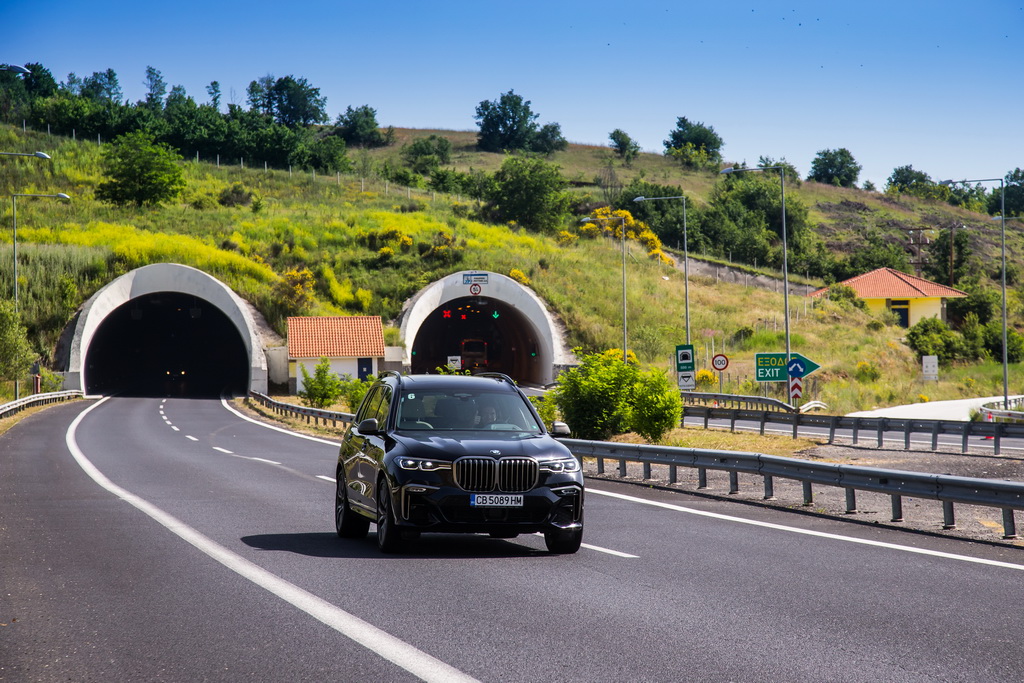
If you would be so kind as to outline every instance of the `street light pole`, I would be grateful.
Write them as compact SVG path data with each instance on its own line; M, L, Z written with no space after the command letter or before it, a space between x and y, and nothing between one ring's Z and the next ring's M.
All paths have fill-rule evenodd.
M1002 304L1002 363L1004 410L1009 410L1008 393L1008 329L1006 281L1006 243L1005 222L1006 218L1005 203L1005 183L1004 178L987 179L961 180L962 181L944 180L940 184L949 186L956 182L963 183L999 182L1001 199L1000 215L1001 231L1001 282Z
M783 265L784 293L784 303L785 309L784 313L786 356L786 364L789 365L791 355L790 332L789 294L788 271L788 253L785 196L785 166L765 166L756 168L727 168L722 170L720 174L728 174L747 171L758 172L769 170L779 170L780 174L781 187L782 217Z
M603 220L611 220L617 217L621 222L621 242L622 264L622 318L623 340L623 362L628 363L627 350L627 317L626 282L626 265L625 216L612 216L610 217L583 217L579 222L593 222Z
M18 156L33 157L48 160L52 158L44 152L37 152L31 153L20 153L0 152L0 156Z
M639 196L633 199L634 202L639 202L657 200L664 200L681 199L683 202L683 237L684 259L684 289L685 311L685 326L686 344L691 344L690 327L689 296L688 289L688 251L687 228L687 204L685 195L678 196L656 197L650 198Z

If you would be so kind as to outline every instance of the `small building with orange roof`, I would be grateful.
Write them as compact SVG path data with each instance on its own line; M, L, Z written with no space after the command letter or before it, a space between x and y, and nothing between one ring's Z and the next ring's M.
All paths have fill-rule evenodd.
M875 314L889 310L898 316L901 327L910 327L923 319L935 317L945 321L945 303L947 299L967 297L966 292L889 268L883 267L838 283L852 288L858 297L866 302L868 309ZM819 298L827 294L828 287L811 292L808 296Z
M310 316L306 317L288 317L287 322L287 339L289 370L289 389L293 394L303 389L301 365L311 377L318 362L325 357L329 359L331 372L341 376L347 375L364 381L368 376L378 374L385 357L385 348L381 316Z

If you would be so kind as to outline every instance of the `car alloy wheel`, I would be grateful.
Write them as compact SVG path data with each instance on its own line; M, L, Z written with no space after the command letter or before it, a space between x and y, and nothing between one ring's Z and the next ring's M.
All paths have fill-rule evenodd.
M386 481L380 480L377 491L377 535L378 547L381 552L388 553L395 553L400 551L402 547L402 540L401 533L395 526L388 486Z
M369 519L352 511L348 503L347 494L347 484L344 475L340 474L337 478L336 491L335 518L337 535L341 538L363 538L367 535L370 523Z

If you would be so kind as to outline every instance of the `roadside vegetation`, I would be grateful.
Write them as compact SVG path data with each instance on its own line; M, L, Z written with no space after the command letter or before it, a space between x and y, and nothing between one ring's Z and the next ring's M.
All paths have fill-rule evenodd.
M884 189L858 185L860 167L849 149L821 150L806 179L784 159L730 162L722 156L723 141L711 124L680 117L667 132L664 154L642 153L626 131L610 126L608 146L568 144L556 122L542 124L530 101L511 90L476 106L479 132L381 128L370 105L351 106L331 124L317 88L295 76L255 79L247 92L249 106L220 107L219 85L211 82L204 105L165 83L157 69L146 69L150 94L142 103L121 103L116 75L109 71L57 83L41 65L30 65L31 78L0 74L0 118L12 122L23 116L32 126L0 125L0 150L30 154L44 149L53 159L10 157L0 162L0 188L4 195L67 193L71 201L24 197L17 204L20 333L46 368L52 365L61 333L84 301L113 278L148 263L175 262L201 268L249 299L279 334L288 315L374 314L393 324L406 300L426 285L458 269L501 272L534 289L566 327L568 344L589 355L622 345L622 242L628 249L625 271L629 346L645 371L668 372L675 345L685 340L682 228L685 220L689 258L743 274L781 277L782 200L779 173L785 176L789 280L821 287L882 265L909 272L922 261L922 275L971 294L949 306L949 327L903 331L891 316L873 317L837 287L822 301L790 296L791 347L823 366L809 378L809 394L839 413L898 403L1001 394L999 291L999 222L991 219L1002 198L978 186L943 185L909 165L896 168ZM782 290L690 273L689 325L707 390L750 394L780 391L752 381L755 352L784 350ZM1024 325L1019 219L1007 221L1007 272L1011 387L1021 387L1024 344L1016 330ZM1024 171L1007 173L1006 204L1009 217L1024 212ZM940 355L940 382L921 381L919 355ZM0 401L12 394L13 378L25 372L22 356L0 378ZM726 374L709 372L711 354L723 352L731 359ZM13 268L0 268L0 293L13 291ZM719 176L719 168L749 166L767 171ZM0 262L12 263L11 233L4 233ZM633 202L636 197L686 197L685 219L682 200ZM385 339L397 344L398 330L388 327Z

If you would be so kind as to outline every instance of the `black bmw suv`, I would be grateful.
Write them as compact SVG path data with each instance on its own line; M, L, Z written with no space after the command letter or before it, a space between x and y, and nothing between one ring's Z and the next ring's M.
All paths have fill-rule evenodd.
M384 553L400 552L406 541L424 532L486 533L497 538L513 538L522 533L543 533L548 550L554 553L575 553L582 542L584 489L579 461L550 434L526 397L507 376L496 373L476 375L406 375L386 371L369 389L344 437L338 458L335 521L339 538L365 538L371 522L376 522L378 547ZM555 422L553 434L568 435L568 427Z

